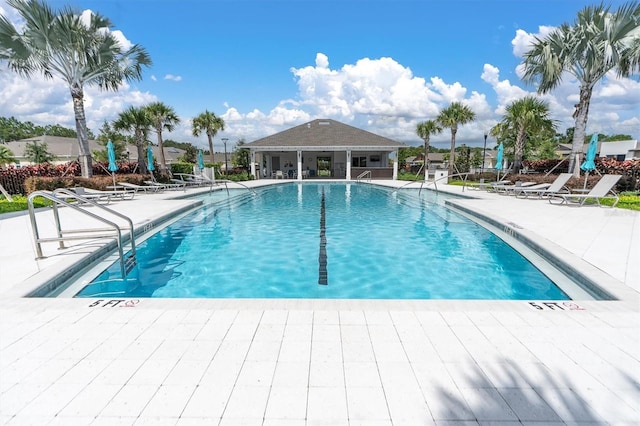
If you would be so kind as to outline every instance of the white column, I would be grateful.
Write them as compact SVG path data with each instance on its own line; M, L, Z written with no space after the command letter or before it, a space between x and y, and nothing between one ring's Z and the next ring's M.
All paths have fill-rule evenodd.
M255 159L255 151L251 150L250 153L251 171L250 171L252 175L253 175L255 179L259 179L260 178L259 174L256 174Z
M348 150L346 152L346 180L349 181L351 180L351 152L352 151Z
M297 180L301 181L302 179L302 152L303 151L299 150L297 152Z
M393 169L393 180L397 180L398 176L398 158L399 158L398 154L398 150L394 150L396 151L393 151L394 156Z

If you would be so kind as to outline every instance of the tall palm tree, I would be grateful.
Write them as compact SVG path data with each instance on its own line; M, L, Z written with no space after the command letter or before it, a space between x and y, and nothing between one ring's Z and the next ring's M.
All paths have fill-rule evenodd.
M215 163L214 156L214 150L213 139L218 131L224 131L225 127L225 123L223 119L215 115L215 113L206 110L192 120L192 134L196 137L205 132L208 138L210 157L211 155L211 163Z
M24 26L19 30L4 16L0 16L0 57L8 60L8 67L22 76L29 77L36 73L42 73L46 78L59 77L67 83L72 97L79 147L82 176L88 177L92 176L91 154L89 148L84 102L84 87L94 85L104 90L117 90L123 81L141 80L142 66L150 65L151 61L145 49L136 44L126 51L109 30L112 24L108 19L96 13L92 13L88 23L84 22L81 13L67 7L57 12L41 0L7 0L7 4L14 8L24 20Z
M424 150L425 154L424 161L424 179L427 180L428 178L428 172L429 164L428 157L430 140L430 136L441 133L443 129L436 120L428 120L423 122L419 122L416 127L416 133L424 142Z
M502 132L507 131L515 135L514 164L514 170L518 171L521 167L526 139L534 133L550 132L555 130L555 122L549 118L549 107L547 102L540 100L533 96L526 96L507 105L505 114L499 125L494 127Z
M154 124L144 108L138 108L131 106L119 114L113 125L114 130L127 132L133 135L137 150L138 162L138 166L142 174L148 173L148 169L145 161L146 157L145 147L148 134Z
M163 147L162 133L163 129L170 132L174 130L175 126L180 123L180 120L173 108L172 108L161 102L154 102L145 107L147 113L153 122L153 126L156 131L160 157L160 168L163 172L166 170L166 162Z
M525 53L522 65L524 69L523 81L538 84L538 93L548 93L558 86L567 74L576 78L580 86L579 100L574 111L575 126L569 163L569 170L579 175L579 162L576 158L582 151L585 137L589 106L595 84L600 81L607 72L614 69L619 77L627 77L640 70L640 36L638 24L640 20L640 3L632 0L613 11L606 5L588 6L580 11L573 25L563 24L543 38L536 38L529 51Z
M459 125L463 125L472 121L475 119L475 113L467 106L459 102L452 102L449 106L441 111L435 120L444 128L449 128L451 131L451 143L448 170L448 175L451 176L454 174L455 153L455 140Z

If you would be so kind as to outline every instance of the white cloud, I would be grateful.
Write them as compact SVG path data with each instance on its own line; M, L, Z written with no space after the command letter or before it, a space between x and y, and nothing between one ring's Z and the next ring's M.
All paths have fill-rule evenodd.
M513 52L516 57L523 57L526 51L528 51L533 43L535 42L535 38L542 38L552 32L557 27L547 26L539 26L538 33L534 34L527 33L527 32L519 28L516 32L516 35L512 41L513 48Z
M166 80L174 81L178 82L182 80L182 77L180 76L175 75L171 74L166 74L164 78Z

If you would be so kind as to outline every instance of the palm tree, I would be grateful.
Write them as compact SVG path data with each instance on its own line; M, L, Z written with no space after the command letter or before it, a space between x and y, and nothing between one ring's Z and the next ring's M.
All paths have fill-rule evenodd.
M528 137L535 133L539 133L555 131L555 122L549 118L549 107L547 103L532 96L526 96L507 105L505 114L499 125L492 129L492 133L498 137L496 133L506 131L515 135L514 162L514 171L520 170L522 162L525 145Z
M166 168L166 162L163 147L162 133L163 129L170 132L174 130L175 126L180 123L180 119L175 112L174 109L161 102L154 102L145 107L146 110L153 123L157 136L160 158L160 169L165 172Z
M225 123L223 119L215 115L216 114L205 109L205 112L200 114L192 120L192 134L197 137L203 132L205 132L208 138L210 157L211 155L211 163L215 163L214 156L214 150L213 139L218 131L224 131L225 127Z
M1 145L0 146L0 167L3 167L8 164L12 163L16 161L13 153L7 146Z
M523 81L538 84L538 93L548 93L559 85L568 73L576 78L580 86L579 100L574 111L575 126L569 163L569 170L579 175L579 163L575 157L582 152L588 117L588 112L594 86L609 70L615 70L619 77L628 77L640 69L640 37L638 33L638 22L640 18L640 3L632 0L611 13L609 5L588 6L580 11L573 25L564 24L541 39L537 38L523 58Z
M429 150L430 136L441 133L443 129L436 120L428 120L423 122L419 122L416 127L416 132L419 137L424 140L424 172L425 180L429 179L428 178L428 171L429 165L428 156Z
M475 119L475 113L467 106L459 102L452 102L449 106L440 112L436 120L441 127L446 128L450 128L451 132L451 144L448 165L448 175L452 176L454 171L455 155L455 139L459 124L460 125L468 123Z
M128 132L133 134L134 139L137 150L138 161L138 165L142 174L147 174L148 170L145 160L146 157L145 148L148 133L154 124L144 108L136 108L132 106L119 114L118 119L113 124L114 130Z
M55 159L55 156L48 151L48 145L45 143L34 142L25 144L24 157L30 161L37 164L44 163L48 163Z
M141 67L150 65L151 61L145 49L136 44L126 51L109 30L112 25L108 19L96 13L91 14L89 22L85 23L80 12L67 8L56 12L42 0L7 0L7 4L16 9L23 19L24 24L19 31L4 15L0 17L0 56L8 61L8 67L22 76L30 77L35 73L42 73L46 78L58 77L66 82L70 90L73 103L79 147L82 176L89 178L92 174L91 154L89 148L84 102L84 87L95 85L104 90L117 90L123 81L141 80Z

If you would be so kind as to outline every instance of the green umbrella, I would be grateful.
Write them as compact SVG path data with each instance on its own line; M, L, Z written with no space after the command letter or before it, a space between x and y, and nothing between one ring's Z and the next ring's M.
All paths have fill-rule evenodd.
M202 150L199 150L197 159L198 161L198 168L201 170L205 169L204 168L203 154Z
M151 146L148 146L147 153L147 170L151 172L155 170L154 162L153 159L153 155L152 151Z
M587 152L585 157L585 161L581 164L580 169L585 171L585 175L584 188L586 188L589 172L595 170L596 168L594 160L595 160L597 152L598 134L594 133L591 138Z
M504 148L502 143L500 143L498 147L496 159L496 163L495 168L498 171L498 175L497 180L499 180L499 174L503 167L503 154Z
M114 188L116 184L115 177L115 173L118 169L118 167L116 161L116 157L114 144L109 140L106 147L107 147L107 151L109 163L108 166L108 170L112 172L113 184Z

